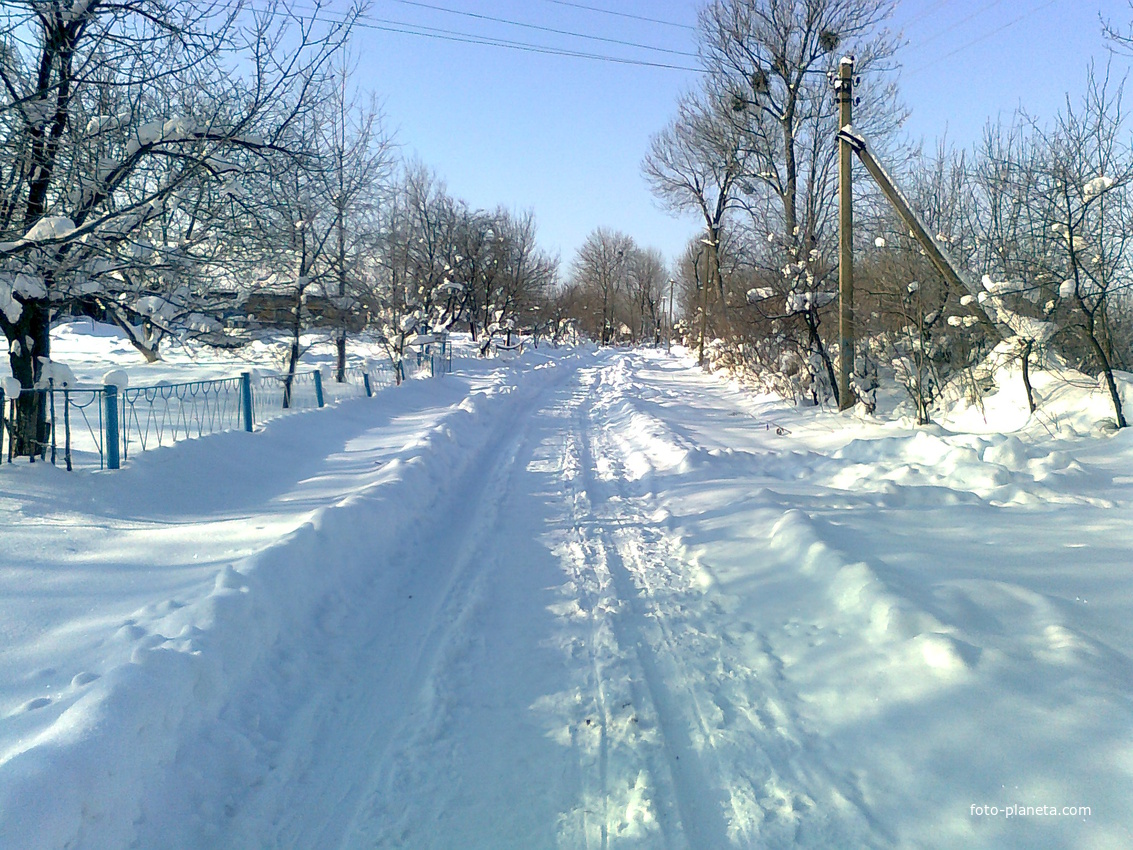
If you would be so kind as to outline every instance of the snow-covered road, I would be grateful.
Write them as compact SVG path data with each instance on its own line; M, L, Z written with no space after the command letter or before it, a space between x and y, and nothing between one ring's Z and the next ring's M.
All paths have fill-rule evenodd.
M141 457L116 479L92 475L43 511L42 524L89 513L82 497L118 487L121 507L100 517L110 544L84 535L85 556L53 574L75 596L107 579L84 574L83 563L144 563L147 547L191 539L193 553L156 561L158 577L114 578L97 617L58 599L17 631L0 667L9 681L0 736L0 826L7 847L402 848L1120 847L1133 845L1133 662L1129 439L1030 442L1004 437L809 416L747 394L658 351L548 355L406 388L376 421L363 401L270 424L263 435L210 437L212 456L238 468L230 492L200 495L217 463L203 464L206 440ZM2 614L17 623L14 564L6 565ZM1060 814L1005 816L1009 805L1058 807ZM162 496L155 483L180 474L185 490ZM304 444L299 469L271 464ZM23 476L13 498L30 498L33 480ZM154 485L144 504L128 495Z

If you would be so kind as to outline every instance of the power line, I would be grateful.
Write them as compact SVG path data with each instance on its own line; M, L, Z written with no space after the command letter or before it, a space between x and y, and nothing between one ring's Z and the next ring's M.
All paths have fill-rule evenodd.
M703 69L669 63L627 58L538 44L478 35L473 33L389 20L360 15L353 19L355 26L376 31L410 35L444 41L489 46L544 55L552 55L641 67L692 72L697 72ZM343 23L345 18L329 18L325 10L296 4L293 8L317 13L320 18L332 23Z
M1059 0L1047 0L1047 1L998 27L963 44L931 62L918 67L908 72L910 74L916 73L953 56L981 42L1026 19L1052 5Z
M944 35L994 7L1000 4L1001 0L992 0L968 15L953 23L936 31L931 35L911 45L912 49L919 49L943 36Z
M603 14L688 30L696 30L694 26L664 20L621 12L586 5L565 0L544 0L547 2L562 6L570 7Z
M643 67L693 72L697 72L702 69L665 63L640 60L562 49L539 45L477 36L470 34L457 33L451 34L425 32L413 29L399 28L359 22L358 26L380 31L412 35L440 40L497 47L538 54L553 55Z
M466 17L565 36L579 38L692 58L696 58L697 54L689 52L638 43L612 38L565 30L478 13L448 8L414 0L392 0L401 4Z
M935 12L940 8L948 4L952 0L936 0L936 2L932 3L917 14L904 21L902 25L907 26Z

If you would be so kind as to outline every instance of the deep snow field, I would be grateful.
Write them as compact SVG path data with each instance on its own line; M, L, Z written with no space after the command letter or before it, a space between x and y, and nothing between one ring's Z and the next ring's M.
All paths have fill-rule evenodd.
M1112 412L1092 379L1038 373L1039 414L1028 417L1018 376L1003 371L998 392L916 429L906 419L795 408L701 371L681 353L541 348L495 359L457 358L454 373L269 421L254 433L227 432L131 456L121 471L64 471L42 463L3 464L0 477L0 849L423 848L478 850L560 848L1133 848L1133 429L1111 434L1097 425ZM85 380L126 367L132 384L238 374L245 356L270 366L271 349L223 357L177 350L147 367L114 332L79 324L60 329L52 353Z

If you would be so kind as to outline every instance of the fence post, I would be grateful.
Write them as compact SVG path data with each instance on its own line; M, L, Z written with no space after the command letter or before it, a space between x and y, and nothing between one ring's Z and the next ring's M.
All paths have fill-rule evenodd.
M47 393L49 394L50 422L50 432L51 464L55 467L57 458L56 417L54 389L54 378L49 378Z
M70 390L65 386L63 391L64 401L65 450L65 462L67 471L73 471L71 448L70 406Z
M252 432L254 427L251 381L251 373L247 371L241 373L241 390L244 430L248 432Z
M105 429L104 442L108 469L115 470L120 469L119 442L120 438L119 429L118 390L117 385L107 383L104 387L105 419Z
M317 369L313 373L317 404L318 408L324 408L324 400L322 382L322 375L321 370Z
M14 452L14 430L16 419L16 400L17 396L8 399L7 424L8 442L7 461L9 464L13 462Z
M372 397L373 393L370 378L369 372L363 372L363 381L366 394L367 398ZM0 400L2 400L2 395L0 395Z

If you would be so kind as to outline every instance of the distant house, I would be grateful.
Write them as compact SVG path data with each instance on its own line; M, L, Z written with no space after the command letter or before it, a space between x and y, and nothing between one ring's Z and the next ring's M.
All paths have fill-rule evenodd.
M295 302L294 294L270 293L252 293L242 302L242 311L245 324L253 322L265 327L289 327L293 321ZM361 309L344 310L334 304L332 299L325 296L308 295L304 303L306 314L305 327L338 328L345 324L347 331L354 333L360 332L367 325L367 314Z

